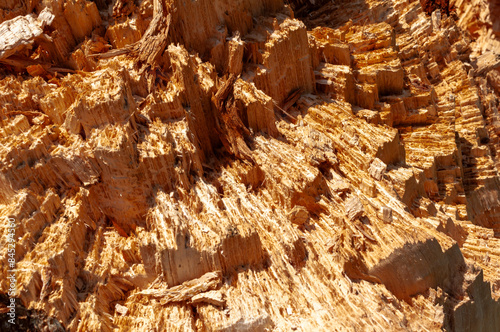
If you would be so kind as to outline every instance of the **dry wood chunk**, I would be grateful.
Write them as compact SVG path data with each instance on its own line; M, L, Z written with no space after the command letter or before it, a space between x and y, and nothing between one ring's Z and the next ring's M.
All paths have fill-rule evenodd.
M341 180L335 181L332 187L333 191L340 193L344 193L349 191L350 189L350 185L347 181Z
M377 180L381 180L387 168L387 165L379 159L375 158L373 162L371 164L369 168L369 173L373 178Z
M194 296L191 300L191 304L210 304L218 307L222 307L225 305L225 301L223 295L223 294L218 291L208 291Z
M309 218L309 213L307 209L305 207L297 205L293 208L289 214L290 221L294 224L301 225L305 223Z
M116 304L115 309L116 312L123 316L125 316L127 314L128 310L129 309L125 306L119 305L121 304Z
M34 41L37 38L43 35L43 27L53 21L53 15L48 10L44 10L40 15L40 20L36 19L34 15L19 16L11 20L6 21L0 24L0 59L6 58L12 55L18 51L30 46Z
M384 206L385 207L382 207L380 211L381 215L382 218L385 223L392 223L393 220L392 209L388 207Z
M160 303L163 305L172 302L179 302L186 301L203 292L217 288L219 286L221 279L221 272L209 272L199 278L187 281L180 285L165 289L149 289L138 293L135 295L140 295L151 296L155 298L161 298Z
M362 203L360 199L356 196L352 196L347 199L347 200L345 204L345 212L349 219L350 220L352 221L360 217L364 212L364 208Z
M491 70L500 67L500 54L496 54L492 52L488 52L488 53L482 55L477 58L475 62L477 67L477 68L474 72L474 76L480 76L485 74Z

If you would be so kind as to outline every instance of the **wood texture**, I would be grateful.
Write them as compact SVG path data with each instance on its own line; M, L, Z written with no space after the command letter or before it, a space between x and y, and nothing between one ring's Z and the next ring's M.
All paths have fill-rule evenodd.
M500 331L500 120L499 15L496 1L431 1L381 0L292 1L270 0L151 0L127 1L49 0L18 3L7 1L0 8L0 331ZM15 220L17 326L8 324L8 218Z

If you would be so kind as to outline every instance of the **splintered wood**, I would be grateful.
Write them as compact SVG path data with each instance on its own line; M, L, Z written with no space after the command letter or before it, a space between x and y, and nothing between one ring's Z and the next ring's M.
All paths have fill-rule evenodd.
M7 58L19 51L31 46L37 38L44 38L49 41L51 41L50 37L44 35L43 29L47 26L51 24L55 17L48 8L45 8L37 18L31 14L24 16L19 16L11 20L6 21L0 24L0 60Z
M189 300L196 296L195 301L200 302L206 301L211 302L210 298L206 299L200 296L205 292L216 289L221 283L221 272L210 272L197 279L187 281L180 285L166 289L149 289L134 294L134 296L145 296L160 299L160 303L163 305L173 302L180 302Z
M239 0L138 0L46 0L42 1L3 1L0 10L0 279L0 331L86 331L500 331L500 117L500 25L500 5L494 0L409 1L389 0ZM16 326L7 321L11 301L15 300ZM16 282L9 281L14 269Z
M352 221L362 216L364 212L364 208L362 203L360 199L356 196L351 196L346 200L345 207L345 211L348 218Z
M138 43L134 45L134 47L131 51L133 56L137 57L137 62L153 67L158 64L158 58L161 56L168 44L168 35L172 19L167 2L159 0L154 0L154 5L153 18L148 28Z
M243 123L240 118L237 107L235 104L233 95L234 87L237 77L232 73L227 80L223 83L214 96L213 99L217 111L216 112L217 129L219 132L220 138L227 151L239 158L253 161L252 154L243 137L250 135L248 128Z

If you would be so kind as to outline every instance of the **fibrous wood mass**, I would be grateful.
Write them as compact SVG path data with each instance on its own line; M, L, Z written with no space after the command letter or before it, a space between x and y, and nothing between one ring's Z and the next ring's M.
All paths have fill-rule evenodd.
M500 5L495 0L332 0L194 0L51 0L11 1L0 2L0 330L65 331L500 331L500 68ZM15 220L17 326L8 325L7 218Z

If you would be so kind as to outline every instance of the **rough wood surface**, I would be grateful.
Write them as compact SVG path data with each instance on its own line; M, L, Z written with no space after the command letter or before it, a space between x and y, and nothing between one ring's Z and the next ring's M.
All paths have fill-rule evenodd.
M500 130L499 5L496 1L318 0L196 0L146 0L128 1L49 0L43 1L3 2L0 13L0 331L500 331ZM15 240L17 325L8 324L9 285L8 241ZM15 220L14 232L7 221Z
M43 36L43 29L47 26L51 24L54 19L54 15L46 7L40 14L37 19L31 14L24 16L19 16L11 20L8 20L0 24L0 60L4 59L32 45L37 38L45 38L49 41L51 41L49 36Z

